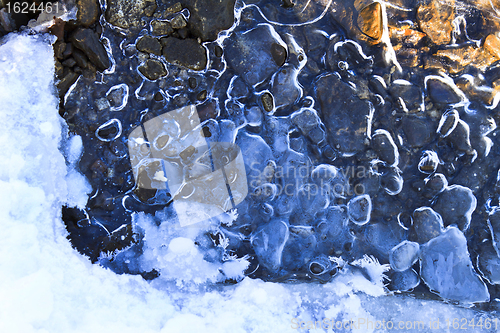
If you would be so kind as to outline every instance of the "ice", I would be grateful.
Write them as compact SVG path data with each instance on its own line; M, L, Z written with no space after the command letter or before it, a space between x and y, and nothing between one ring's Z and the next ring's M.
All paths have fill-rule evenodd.
M251 243L256 253L261 264L270 271L276 271L281 267L283 249L289 237L289 228L287 224L282 221L271 221L255 232L255 233L251 238Z
M414 242L403 241L391 250L390 255L390 260L391 268L397 271L402 272L410 269L413 264L418 260L419 248L419 244Z
M421 276L424 282L429 286L430 290L436 293L444 299L455 301L465 304L480 302L488 302L490 297L488 289L474 269L471 262L467 248L467 242L462 232L457 227L449 227L443 234L433 239L421 247Z
M393 272L390 276L390 282L389 289L396 291L408 291L412 290L420 284L420 278L416 271L412 269L408 269L401 272L397 271Z
M9 35L0 46L0 134L0 181L1 185L0 216L0 268L0 331L5 332L226 332L297 332L296 325L304 327L325 319L344 321L353 320L358 327L353 332L374 332L361 322L371 321L420 321L426 325L439 320L442 328L447 318L494 319L491 315L434 301L404 296L387 296L383 284L383 275L387 268L373 260L364 259L352 265L343 265L331 282L323 284L280 284L245 278L235 285L217 285L195 282L224 276L238 281L248 264L247 260L229 260L219 265L205 260L193 244L201 230L213 229L210 225L180 228L175 220L169 221L162 212L155 215L144 213L135 215L135 226L146 230L146 246L140 265L153 267L155 259L163 262L161 269L172 271L173 276L147 281L138 275L120 274L92 263L74 249L67 238L68 233L61 218L61 206L68 203L68 194L81 198L88 197L88 185L74 181L68 174L80 175L74 167L80 148L79 140L76 136L66 141L66 130L58 114L58 101L53 84L53 56L49 39L32 35ZM262 165L267 165L270 155L269 148L250 140L244 145L246 149L259 148L265 158ZM127 255L136 255L125 250L114 255L121 264L126 264Z

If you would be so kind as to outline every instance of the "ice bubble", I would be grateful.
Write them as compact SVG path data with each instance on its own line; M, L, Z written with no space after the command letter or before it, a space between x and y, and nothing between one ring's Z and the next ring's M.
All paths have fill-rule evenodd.
M100 140L105 142L109 142L114 140L120 136L122 132L122 126L120 120L119 120L115 118L106 122L100 126L98 128L95 133L96 137Z
M327 256L322 255L311 260L308 266L308 270L311 275L320 280L325 282L330 280L333 276L337 274L338 270L337 264L333 263Z
M273 95L276 109L282 109L292 105L298 101L302 96L302 88L299 83L297 79L298 74L298 70L294 66L290 65L285 65L280 68L274 75L272 78L272 84L271 91Z
M369 222L372 208L372 204L370 196L366 194L355 197L350 200L347 206L349 219L354 223L358 225L363 225Z
M418 260L419 248L419 244L415 242L403 241L391 250L389 258L391 267L393 270L401 272L410 269L413 264Z
M441 137L447 137L456 127L458 123L459 119L459 115L458 113L455 109L451 109L443 114L440 120L438 127L436 131Z
M400 193L403 189L404 181L401 170L395 167L389 169L389 171L383 173L380 179L380 185L385 190L387 194L392 195L396 195Z
M422 156L419 162L418 167L419 171L423 173L430 174L436 171L437 168L439 164L439 158L436 152L429 150L425 150L422 154Z
M430 290L447 300L457 301L466 305L479 302L488 302L490 298L488 289L474 269L468 253L466 238L458 228L454 227L449 227L445 232L422 246L421 249L420 275Z
M110 104L110 111L119 111L123 109L127 105L129 94L129 86L123 83L123 84L116 85L110 88L106 94L106 98L107 98Z

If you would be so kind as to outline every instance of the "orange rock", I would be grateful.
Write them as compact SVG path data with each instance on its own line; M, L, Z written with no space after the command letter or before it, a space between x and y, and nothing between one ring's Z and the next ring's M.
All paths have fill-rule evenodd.
M381 4L377 2L374 2L363 8L359 13L357 21L358 26L363 33L369 37L375 40L379 40L382 36L383 30L383 23L382 8Z
M455 17L455 0L431 0L424 3L420 4L417 10L417 20L421 30L428 35L432 42L439 45L448 44L451 40L451 33L453 28L451 23Z
M493 55L498 58L500 58L500 42L499 38L495 35L491 34L486 37L484 44L485 49L491 53Z
M407 44L408 46L415 47L422 39L426 34L408 27L399 27L389 26L389 33L391 40L395 44Z

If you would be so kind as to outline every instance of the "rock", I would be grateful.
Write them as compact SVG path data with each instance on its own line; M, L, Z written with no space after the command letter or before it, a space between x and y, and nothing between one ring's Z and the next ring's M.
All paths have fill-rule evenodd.
M84 53L79 50L75 50L73 53L73 57L75 60L77 65L82 68L87 68L88 66L88 59Z
M162 47L158 39L148 36L143 36L137 41L136 46L137 49L142 52L151 53L160 56L162 52Z
M109 68L111 64L107 54L106 50L95 33L89 29L83 29L79 28L73 34L70 39L73 45L77 48L83 51L90 61L95 65L98 70L103 71L108 68Z
M187 23L183 15L182 14L178 14L170 21L171 27L174 29L179 29L183 28L187 26Z
M426 117L409 116L410 115L403 118L402 123L402 128L409 145L412 147L421 147L431 142L434 138L436 134L436 127L434 122L430 119Z
M500 284L500 258L495 249L490 241L481 243L481 250L478 259L478 269L483 277L491 284Z
M419 285L420 279L416 271L412 269L405 270L407 271L399 272L395 271L389 278L390 280L389 285L389 289L393 291L399 291L401 292L405 291L409 291L413 289Z
M490 298L488 290L486 286L474 269L468 253L466 238L461 231L454 227L450 227L441 235L428 242L421 247L421 265L420 274L423 280L432 292L437 294L446 300L457 301L463 304L468 304L480 302L488 302Z
M157 36L165 36L170 35L173 31L173 29L170 23L166 21L154 20L152 21L151 22L151 29L152 35Z
M70 70L57 84L57 87L59 91L59 96L63 97L69 89L79 77L79 75L74 72Z
M234 24L234 10L235 0L185 0L181 3L189 10L191 16L190 16L188 24L189 29L194 36L201 38L202 41L212 41L216 39L220 31L228 29Z
M97 21L99 13L99 4L97 0L77 0L77 20L78 24L84 27L89 27Z
M399 100L401 98L406 108L407 108L408 112L415 112L422 111L423 97L422 89L419 86L415 85L408 81L402 79L398 79L393 81L389 89L395 103L401 104Z
M139 72L143 74L144 76L150 80L154 81L158 79L167 75L168 73L163 64L159 61L155 59L149 59L144 63L138 67Z
M372 134L371 144L374 150L377 154L380 159L388 164L388 165L393 166L397 165L399 162L399 153L397 147L394 142L391 135L388 131L382 129L378 129Z
M365 147L365 141L368 137L373 114L373 108L370 102L366 100L362 100L356 95L356 91L352 86L341 81L337 74L329 74L321 77L316 83L317 91L317 95L323 116L323 120L328 132L328 140L331 146L338 149L342 153L348 155L352 155L364 149Z
M278 70L279 64L282 60L283 51L286 55L286 45L276 32L273 27L267 24L262 24L253 29L247 31L243 33L239 32L234 33L224 41L225 47L225 57L228 63L247 84L254 86L262 82Z
M205 69L207 62L206 49L195 40L193 39L186 39L184 40L172 37L162 39L163 49L163 54L168 62L195 70L201 70Z
M454 84L453 80L449 77L445 77L430 75L425 78L425 83L426 89L430 98L436 103L447 104L454 104L463 102L467 99L461 90Z
M271 91L274 97L276 109L280 109L285 108L294 104L302 95L302 89L299 84L297 78L298 74L298 70L291 65L287 65L282 67L272 78L272 84Z
M413 213L413 219L412 230L414 233L415 239L418 243L422 244L427 242L432 239L440 235L444 230L443 221L440 215L431 208L427 207L421 207L416 209Z
M437 133L442 137L446 137L455 129L457 125L459 120L459 115L455 108L444 113L441 118L437 129Z
M142 26L141 18L147 14L152 14L156 8L156 4L155 0L139 0L135 1L119 0L109 0L107 3L107 7L105 15L107 21L111 24L124 29L127 29L131 27L138 27Z
M451 39L451 33L453 29L452 22L455 17L455 0L446 0L442 1L428 0L420 4L417 10L417 20L421 30L426 33L433 43L440 45L450 43Z
M360 29L364 34L371 38L375 40L379 40L382 36L383 30L383 23L382 6L379 2L374 2L369 5L365 7L359 12L357 22Z
M433 209L443 217L444 226L455 224L463 231L468 229L471 219L472 214L476 208L477 200L473 193L469 188L459 185L452 185L442 191L438 196L435 202L432 206Z

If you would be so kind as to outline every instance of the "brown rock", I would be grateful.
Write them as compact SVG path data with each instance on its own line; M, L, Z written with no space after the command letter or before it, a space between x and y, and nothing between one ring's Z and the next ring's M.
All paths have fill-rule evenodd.
M451 40L451 34L453 27L452 22L455 17L455 0L429 0L420 5L417 10L417 20L421 30L428 35L432 42L439 45L448 44Z
M205 48L193 39L184 39L184 40L172 37L162 39L163 49L163 54L168 62L195 70L202 70L206 67L207 61L206 52Z
M170 35L173 31L173 29L170 23L166 21L154 20L151 23L151 25L152 35L157 36L165 36Z
M363 33L369 37L373 39L378 40L382 37L383 29L383 24L382 7L380 3L374 2L367 6L362 9L359 13L357 21L358 26Z
M95 64L98 70L103 71L108 68L109 68L111 64L106 51L104 47L97 36L92 30L88 29L80 29L82 28L76 30L73 34L70 39L73 45L77 48L83 51L90 61Z
M155 38L146 35L146 36L141 37L138 41L137 40L136 47L139 51L148 53L152 53L156 55L161 55L162 48L160 42Z
M124 29L128 29L130 27L138 27L142 25L141 18L152 14L156 8L156 4L155 0L138 0L134 1L122 0L108 0L105 16L107 21L111 24Z
M148 59L145 63L140 66L139 66L138 70L148 79L153 81L167 75L168 73L163 64L159 61L155 59Z
M99 13L99 5L97 0L77 0L77 20L78 24L85 27L89 27L97 21Z

